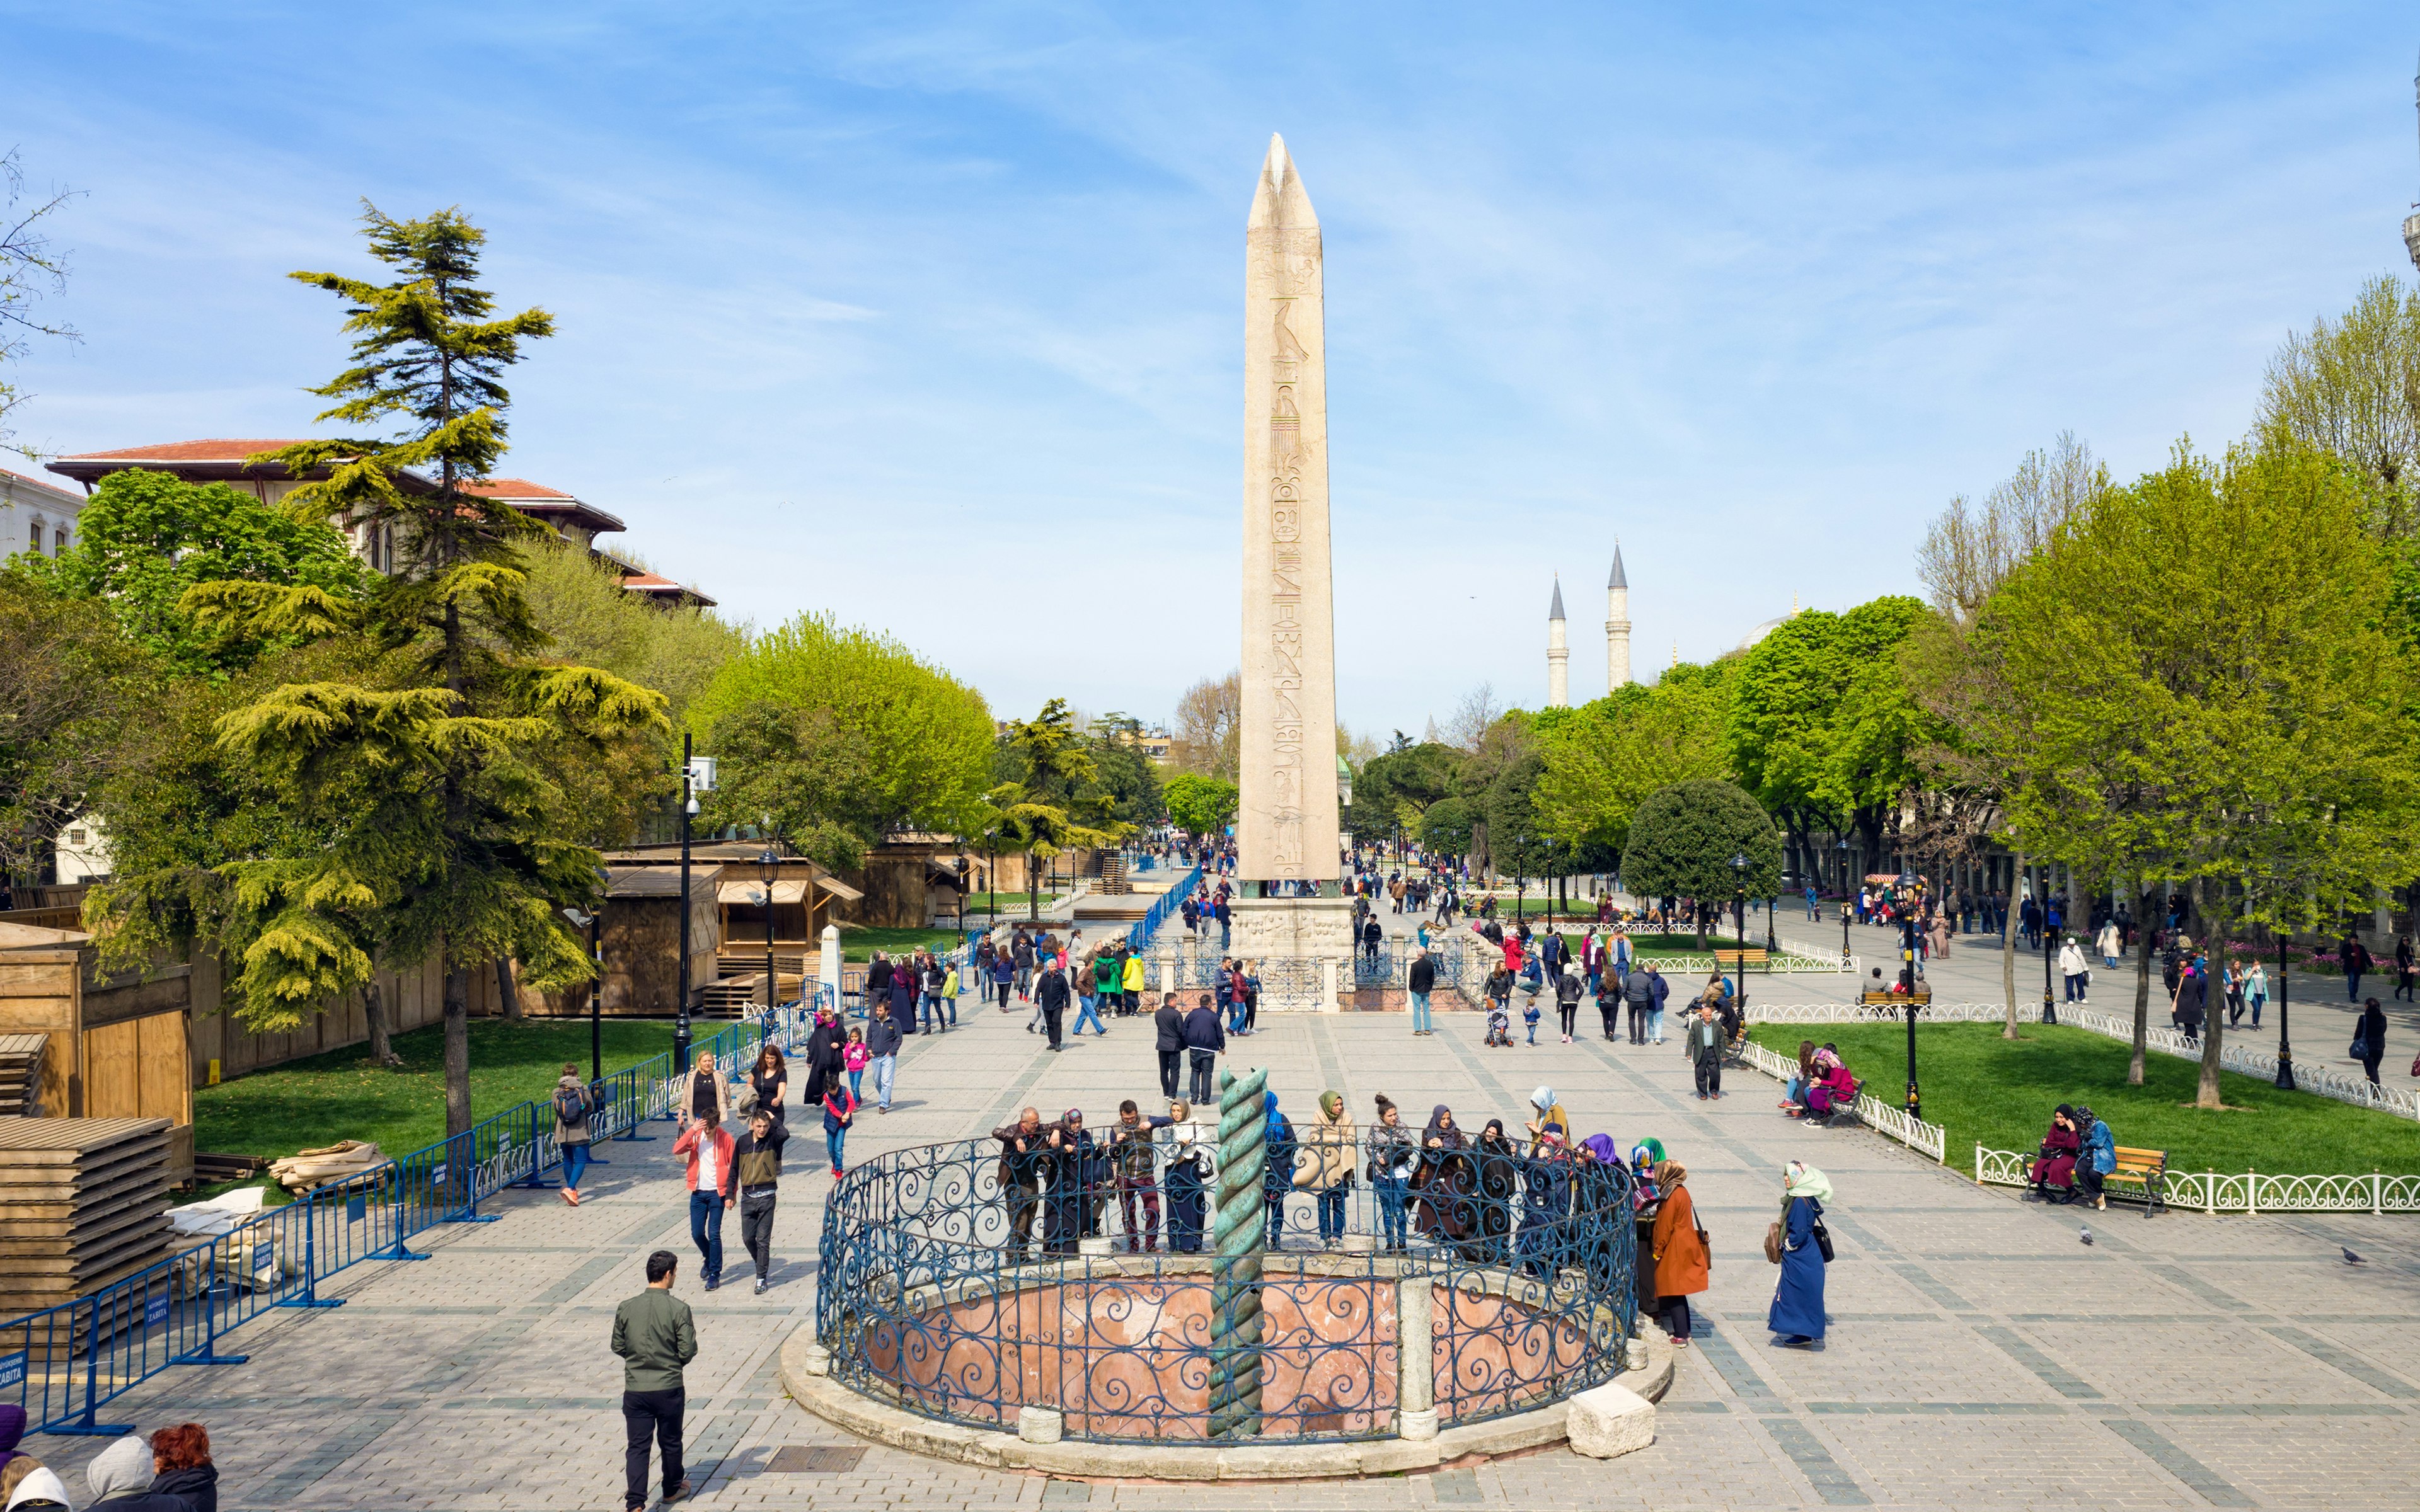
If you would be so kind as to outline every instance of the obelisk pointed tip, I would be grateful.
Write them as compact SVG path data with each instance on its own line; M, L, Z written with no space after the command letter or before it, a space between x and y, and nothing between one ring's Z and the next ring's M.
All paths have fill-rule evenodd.
M1319 224L1281 135L1273 131L1256 194L1250 223L1254 225L1271 225L1314 229Z

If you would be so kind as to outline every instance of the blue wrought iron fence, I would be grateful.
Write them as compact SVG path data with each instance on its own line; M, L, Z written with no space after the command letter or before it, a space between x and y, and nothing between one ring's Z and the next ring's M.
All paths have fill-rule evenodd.
M342 1301L318 1295L319 1284L363 1261L426 1259L409 1248L410 1238L442 1224L490 1222L478 1204L509 1186L551 1187L546 1176L561 1167L551 1102L531 1102L505 1110L456 1135L249 1217L225 1234L205 1238L92 1295L0 1321L0 1402L14 1401L27 1412L28 1427L53 1433L116 1434L127 1427L101 1421L101 1409L119 1395L172 1365L241 1363L217 1348L223 1335L271 1307L328 1309ZM647 1120L671 1117L681 1077L666 1052L592 1082L591 1133L597 1144L641 1138ZM713 1054L726 1074L739 1072L768 1037L789 1053L800 1047L813 1022L813 1010L802 999L723 1026L693 1046L693 1054Z
M936 1419L995 1428L1014 1423L1023 1404L1060 1408L1070 1438L1159 1443L1213 1437L1206 1386L1217 1362L1210 1319L1216 1265L1207 1246L1206 1123L1133 1146L1093 1144L1017 1154L986 1138L889 1151L852 1169L829 1196L820 1242L815 1328L837 1379L895 1405ZM1443 1424L1473 1423L1529 1409L1601 1383L1619 1373L1636 1318L1634 1186L1626 1168L1491 1143L1403 1157L1408 1176L1369 1179L1380 1157L1363 1142L1342 1150L1338 1187L1326 1194L1282 1190L1264 1273L1269 1332L1257 1346L1266 1379L1295 1384L1265 1404L1257 1431L1263 1437L1340 1441L1389 1435L1396 1372L1392 1298L1401 1281L1426 1276L1434 1289L1435 1399Z

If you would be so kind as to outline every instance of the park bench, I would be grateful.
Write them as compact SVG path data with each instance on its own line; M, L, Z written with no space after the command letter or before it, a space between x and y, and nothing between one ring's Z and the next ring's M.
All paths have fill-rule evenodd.
M1769 952L1761 947L1742 949L1716 949L1712 952L1716 966L1733 966L1742 969L1765 966L1769 960Z
M1911 1000L1919 1005L1929 1005L1931 995L1929 985L1919 980L1913 994L1868 990L1861 993L1859 1002L1861 1007L1882 1007L1903 1011Z
M2104 1188L2123 1183L2141 1187L2147 1203L2147 1217L2165 1209L2164 1180L2167 1153L2164 1150L2119 1146L2115 1148L2115 1167L2103 1180Z
M1835 1105L1830 1113L1820 1116L1809 1114L1804 1117L1802 1122L1818 1127L1829 1127L1838 1122L1856 1123L1861 1121L1855 1111L1856 1098L1863 1096L1865 1078L1854 1078L1852 1097Z

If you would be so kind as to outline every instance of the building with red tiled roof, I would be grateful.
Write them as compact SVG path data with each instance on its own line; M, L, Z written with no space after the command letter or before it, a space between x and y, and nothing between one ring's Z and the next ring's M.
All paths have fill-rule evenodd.
M249 457L298 444L292 440L205 439L59 456L48 464L49 470L81 483L87 495L101 478L129 468L145 468L194 483L224 482L247 489L265 503L275 503L303 483L327 478L330 470L323 466L293 476L281 465L254 463ZM692 607L712 607L713 599L597 549L595 537L626 530L621 518L563 491L521 478L492 478L463 484L461 491L503 502L548 526L563 539L603 559L622 573L626 587L654 602ZM364 525L353 525L347 532L356 550L370 566L381 571L395 571L392 530L374 536ZM398 485L407 492L428 494L439 486L431 479L409 471L396 474ZM72 501L74 497L45 484L26 480L32 486L50 490Z

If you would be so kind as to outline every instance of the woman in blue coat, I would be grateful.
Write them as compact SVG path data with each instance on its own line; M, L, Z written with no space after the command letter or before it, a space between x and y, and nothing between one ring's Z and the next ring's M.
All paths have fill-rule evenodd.
M1785 1194L1781 1222L1780 1277L1767 1323L1786 1346L1807 1346L1821 1340L1825 1333L1824 1286L1825 1262L1814 1232L1823 1213L1822 1202L1832 1196L1832 1187L1823 1173L1793 1160L1785 1167Z

